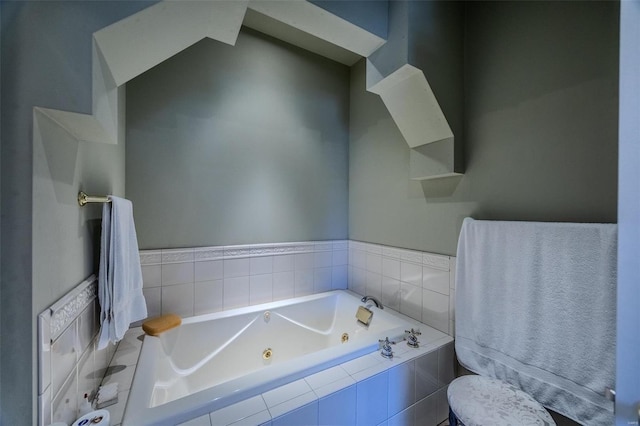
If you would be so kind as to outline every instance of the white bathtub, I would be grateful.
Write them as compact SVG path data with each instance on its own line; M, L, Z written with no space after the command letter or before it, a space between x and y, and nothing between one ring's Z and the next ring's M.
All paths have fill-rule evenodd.
M175 424L213 411L322 370L366 354L378 349L378 340L388 337L392 340L401 340L406 329L419 327L423 333L420 340L427 344L431 338L441 337L441 333L393 311L370 308L374 313L370 326L366 327L356 321L355 315L358 307L362 305L359 297L345 290L319 294L184 319L181 326L156 337L146 336L140 353L122 425L137 425ZM263 355L266 350L271 350L271 355L267 360ZM348 333L348 341L342 342L344 333Z

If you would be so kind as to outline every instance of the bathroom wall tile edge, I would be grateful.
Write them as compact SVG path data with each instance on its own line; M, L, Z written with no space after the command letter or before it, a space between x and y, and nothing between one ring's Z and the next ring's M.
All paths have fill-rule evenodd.
M70 424L80 402L85 393L92 394L97 388L116 348L112 343L102 350L97 350L97 342L99 327L99 307L97 293L97 279L93 274L52 305L38 315L38 404L39 409L38 426L44 426L56 421L66 421Z
M454 311L455 289L455 257L425 252L350 240L349 245L349 280L348 289L359 294L368 294L381 299L382 303L414 319L454 337L455 324Z
M332 240L328 241L311 241L241 245L162 249L140 250L140 257L141 265L152 265L156 264L228 259L261 256L268 256L325 251L355 249L396 259L428 266L445 271L449 271L451 262L456 257L419 251L352 240Z
M318 241L296 242L275 243L240 245L166 249L140 250L140 257L141 265L148 265L197 261L217 260L239 258L280 255L338 250L348 250L349 240L333 240L331 241Z
M330 240L205 247L141 250L140 254L144 283L144 290L150 316L172 312L185 317L330 290L347 289L362 295L368 294L378 298L387 306L450 335L454 335L455 321L453 317L455 294L455 257L352 240ZM259 258L262 266L255 271L252 266Z

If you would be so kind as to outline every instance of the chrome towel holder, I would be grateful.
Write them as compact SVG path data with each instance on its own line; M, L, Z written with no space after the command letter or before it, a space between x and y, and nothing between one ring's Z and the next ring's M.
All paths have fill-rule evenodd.
M80 206L84 206L88 203L107 203L111 202L111 199L107 196L91 196L82 191L81 190L78 194L77 201Z

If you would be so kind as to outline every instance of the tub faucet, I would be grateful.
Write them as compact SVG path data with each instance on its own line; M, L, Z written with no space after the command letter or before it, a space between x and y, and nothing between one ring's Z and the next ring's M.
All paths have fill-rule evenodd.
M391 342L387 336L384 340L379 340L379 348L381 352L380 353L381 356L387 359L392 359L394 355L391 345L395 345L396 342L392 341Z
M380 309L384 309L382 304L379 300L372 296L364 296L361 300L361 302L366 303L369 301L372 301L375 305L376 307Z

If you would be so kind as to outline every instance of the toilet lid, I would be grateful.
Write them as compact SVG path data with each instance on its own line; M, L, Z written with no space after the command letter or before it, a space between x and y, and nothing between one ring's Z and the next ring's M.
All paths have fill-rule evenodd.
M521 426L538 425L542 426L555 425L555 422L543 406L526 393L515 387L505 382L480 376L463 376L454 380L448 387L447 395L450 408L461 422L466 426L481 426L516 425Z

